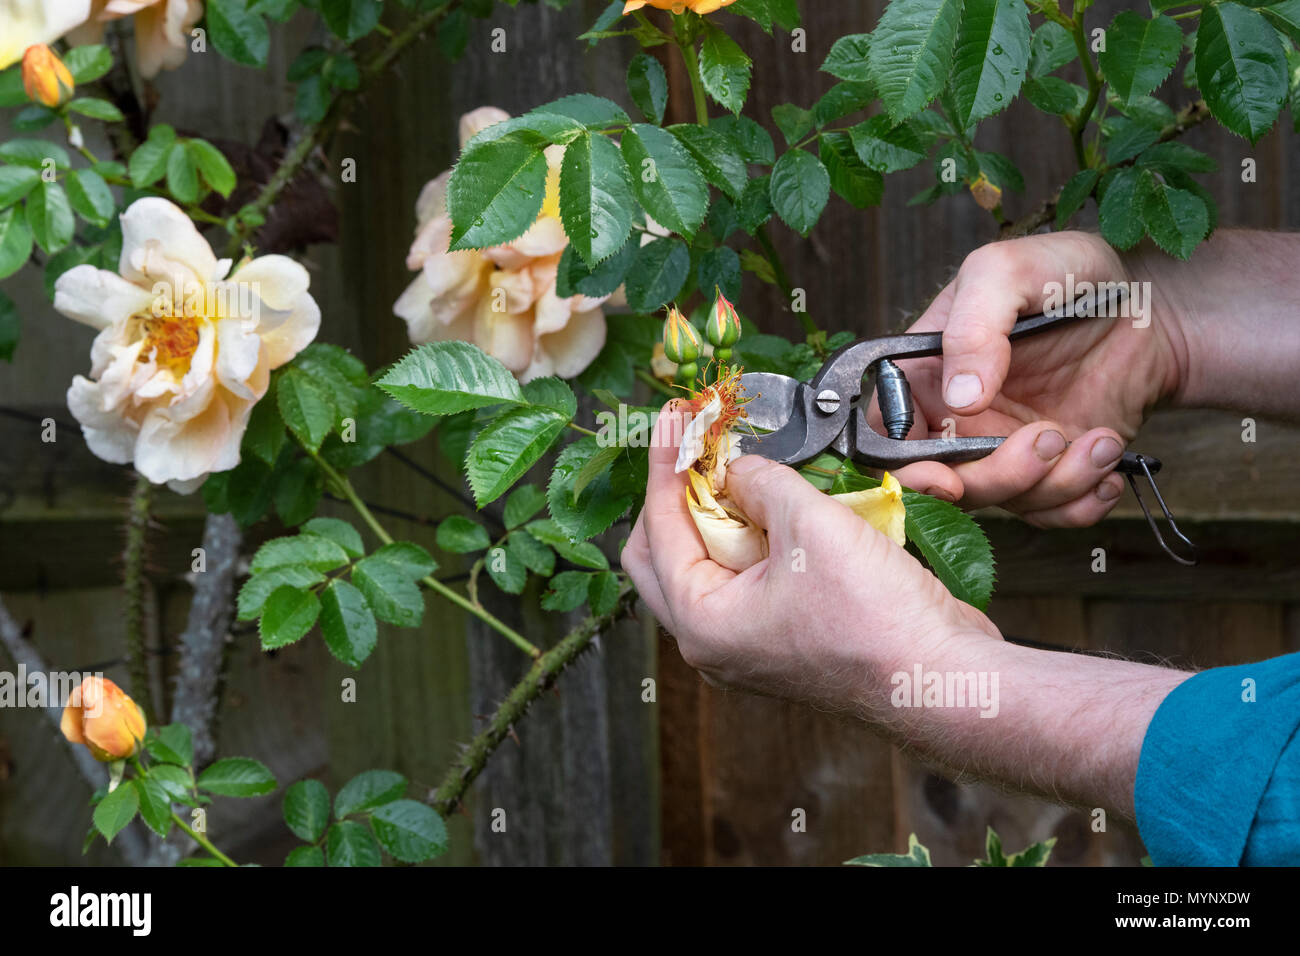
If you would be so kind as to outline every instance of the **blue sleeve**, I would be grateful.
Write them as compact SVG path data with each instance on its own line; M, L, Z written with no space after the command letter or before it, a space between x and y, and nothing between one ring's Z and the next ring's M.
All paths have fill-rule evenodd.
M1144 737L1135 786L1135 803L1139 832L1156 866L1300 865L1300 681L1300 652L1257 663L1212 669L1197 674L1175 688L1160 705Z

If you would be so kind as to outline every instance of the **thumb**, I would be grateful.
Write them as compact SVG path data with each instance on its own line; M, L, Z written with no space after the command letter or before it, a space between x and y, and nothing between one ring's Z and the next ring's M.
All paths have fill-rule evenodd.
M796 513L807 513L810 508L823 507L830 500L790 467L756 455L746 455L727 465L725 493L756 525L770 532L786 529Z

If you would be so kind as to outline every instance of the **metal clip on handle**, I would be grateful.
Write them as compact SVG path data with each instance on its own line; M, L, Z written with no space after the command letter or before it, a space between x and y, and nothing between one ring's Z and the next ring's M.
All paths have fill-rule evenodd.
M1133 457L1136 469L1123 467L1127 462L1123 461L1117 469L1126 474L1129 484L1158 543L1168 556L1184 566L1195 566L1199 559L1198 550L1195 545L1178 527L1158 488L1152 473L1159 469L1159 461L1155 462L1156 468L1149 467L1150 459L1140 454L1126 453L1125 458ZM1150 484L1152 491L1170 529L1190 550L1190 558L1181 556L1172 549L1166 541L1139 490L1136 478L1136 474L1143 474Z

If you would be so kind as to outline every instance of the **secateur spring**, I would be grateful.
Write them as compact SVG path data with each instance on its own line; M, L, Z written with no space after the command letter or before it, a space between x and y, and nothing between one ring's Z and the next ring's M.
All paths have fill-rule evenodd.
M1115 469L1125 476L1159 546L1174 561L1185 566L1195 566L1199 560L1197 547L1179 528L1158 487L1153 474L1161 469L1160 460L1130 452L1125 454ZM882 358L874 364L877 399L884 427L889 438L897 440L905 439L914 424L914 408L910 385L903 370L888 358ZM1137 476L1143 476L1149 484L1170 531L1185 545L1191 557L1180 555L1167 542L1140 491L1137 481Z

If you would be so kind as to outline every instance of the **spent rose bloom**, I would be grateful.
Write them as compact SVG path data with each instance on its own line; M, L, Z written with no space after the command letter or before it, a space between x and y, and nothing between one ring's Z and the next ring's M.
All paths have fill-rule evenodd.
M27 48L33 45L50 43L85 21L90 14L91 0L0 0L0 69L4 69L21 59Z
M106 762L128 758L136 753L145 735L146 720L139 706L111 680L95 676L87 677L72 693L61 717L61 731L69 742L85 745L97 761Z
M410 340L416 344L447 340L470 341L498 359L524 382L545 375L575 376L586 368L605 345L606 327L602 306L610 297L557 296L556 269L568 241L559 218L558 186L563 147L553 146L546 150L549 171L543 207L536 221L520 237L505 244L481 250L449 251L452 223L446 205L448 170L425 185L416 203L417 232L407 258L407 267L420 272L394 305L394 313L407 323ZM495 107L482 107L463 116L459 126L461 147L478 131L510 117Z
M102 43L105 22L129 16L133 17L139 69L142 76L152 78L162 69L175 69L184 62L191 40L190 32L203 15L203 3L199 0L93 0L88 21L68 36L69 41L75 44Z
M316 337L321 312L309 292L308 271L290 258L273 254L241 263L232 274L230 260L219 260L184 211L162 198L137 199L121 216L123 243L118 274L81 264L65 273L56 281L54 307L63 314L99 330L91 351L91 377L76 376L68 392L68 404L94 454L112 463L130 463L149 480L185 494L199 486L209 473L227 470L238 465L240 445L253 406L267 391L270 371L286 363Z
M658 9L668 10L675 14L681 14L688 9L699 15L706 15L731 4L736 0L627 0L623 10L624 15L639 9L648 5Z

